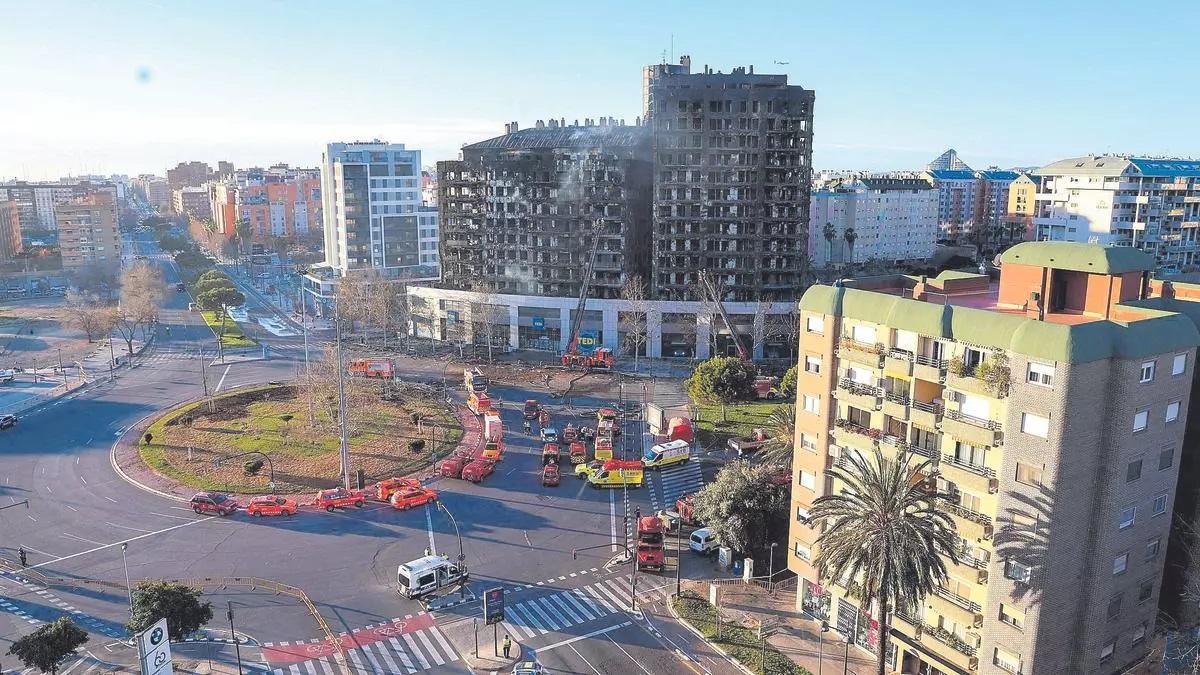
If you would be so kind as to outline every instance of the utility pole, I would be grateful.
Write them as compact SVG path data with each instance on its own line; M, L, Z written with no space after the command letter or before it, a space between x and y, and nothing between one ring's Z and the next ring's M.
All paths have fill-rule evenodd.
M337 371L339 418L339 444L344 486L349 490L351 486L347 434L345 385L344 381L345 371L342 353L342 343L340 331L340 306L335 296L334 313Z
M238 674L243 675L242 664L240 656L240 641L238 640L234 626L234 616L232 608L232 601L227 601L227 615L230 623L231 637L234 642L238 667Z
M306 304L303 299L303 289L300 289L300 298L302 313L302 324L304 343L304 353L305 375L307 385L310 391L312 386L311 370L309 363L309 352L308 329L306 313ZM315 417L315 401L311 394L307 397L309 400L309 420L311 425Z

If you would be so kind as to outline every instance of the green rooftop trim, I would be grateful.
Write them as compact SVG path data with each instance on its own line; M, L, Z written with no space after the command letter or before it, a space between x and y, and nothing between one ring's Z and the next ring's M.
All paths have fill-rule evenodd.
M802 310L872 322L932 337L947 339L1015 352L1039 359L1075 363L1082 363L1113 358L1132 359L1194 348L1200 344L1200 332L1190 317L1172 311L1164 305L1131 305L1143 310L1147 318L1127 324L1104 320L1071 325L1040 321L1017 314L1007 314L981 309L932 303L875 292L841 287L814 285L807 290L799 302Z
M1060 241L1022 242L1006 250L1001 257L1001 264L1010 263L1109 275L1138 271L1154 271L1155 261L1152 256L1140 250L1129 247L1106 247L1094 244Z
M987 275L980 274L976 272L970 272L955 270L944 270L935 277L935 279L941 281L950 280L988 278Z

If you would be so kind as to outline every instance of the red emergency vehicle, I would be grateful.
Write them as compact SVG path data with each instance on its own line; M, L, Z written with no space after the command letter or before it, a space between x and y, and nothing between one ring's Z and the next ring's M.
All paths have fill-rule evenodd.
M349 490L342 487L319 491L312 505L317 508L322 508L331 512L335 509L350 506L361 508L365 505L366 496L362 490Z

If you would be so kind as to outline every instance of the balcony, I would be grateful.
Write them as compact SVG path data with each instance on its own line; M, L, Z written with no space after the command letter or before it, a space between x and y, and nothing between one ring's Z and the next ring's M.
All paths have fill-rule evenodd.
M997 446L1002 445L1002 429L999 422L980 418L965 414L959 411L947 410L944 414L941 423L941 431L975 446Z
M975 657L977 653L977 648L955 634L930 624L924 624L922 634L931 636L941 643L950 647L960 654L970 657Z
M912 372L913 376L926 381L940 383L945 381L947 364L946 360L942 359L936 359L931 357L918 355L914 359Z
M834 435L840 445L846 445L865 450L874 450L883 433L876 429L860 426L846 419L840 418L835 420Z
M945 380L946 387L958 391L997 398L1003 398L1007 392L988 380L984 379L979 369L971 369L963 368L956 373L954 367L951 366ZM1007 375L1007 367L1004 374Z
M907 420L909 415L908 411L909 399L907 393L885 391L882 409L884 413L898 420Z
M957 524L959 534L965 538L979 540L990 540L994 531L992 520L989 516L980 513L951 500L939 499L939 506L958 518Z
M943 475L949 480L973 492L979 492L986 491L994 495L998 490L998 482L995 470L989 467L969 463L959 459L952 454L944 453L941 457L939 468Z
M886 352L884 362L884 369L890 372L908 376L912 375L914 356L909 352L893 348Z
M983 621L982 610L980 604L941 586L934 589L934 596L946 602L942 604L950 606L938 607L936 601L933 606L942 614L951 617L958 623L966 625L971 625L977 628L982 626Z
M881 409L881 400L884 392L880 387L857 382L844 377L839 379L835 395L838 400L858 408L871 411Z
M843 337L839 342L839 347L837 351L837 357L852 360L877 369L882 369L884 360L884 345L878 344L862 343L848 337Z
M928 430L934 430L941 421L943 413L943 408L941 404L931 401L926 401L912 400L910 404L910 418L913 424L920 426Z
M880 441L895 448L899 451L904 451L931 459L936 458L936 452L913 444L907 443L905 440L893 435L885 435L881 437Z

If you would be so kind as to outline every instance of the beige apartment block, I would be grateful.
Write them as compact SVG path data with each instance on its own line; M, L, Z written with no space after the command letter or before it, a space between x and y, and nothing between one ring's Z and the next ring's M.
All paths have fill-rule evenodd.
M105 192L99 192L77 198L56 208L56 216L63 267L69 270L95 265L118 267L121 259L119 239L117 208L113 196Z
M1156 617L1199 331L1161 284L1150 279L1155 260L1138 250L1067 242L1025 242L1004 252L998 284L983 275L948 272L933 278L897 276L810 287L801 300L801 327L789 568L800 576L796 606L868 650L877 644L878 624L853 590L823 581L815 565L819 533L804 521L814 499L841 489L826 472L850 453L907 453L915 461L931 460L927 481L949 496L942 504L953 516L961 542L958 564L949 564L949 581L917 607L900 608L892 623L889 658L893 672L929 675L957 673L1116 673L1146 657Z

